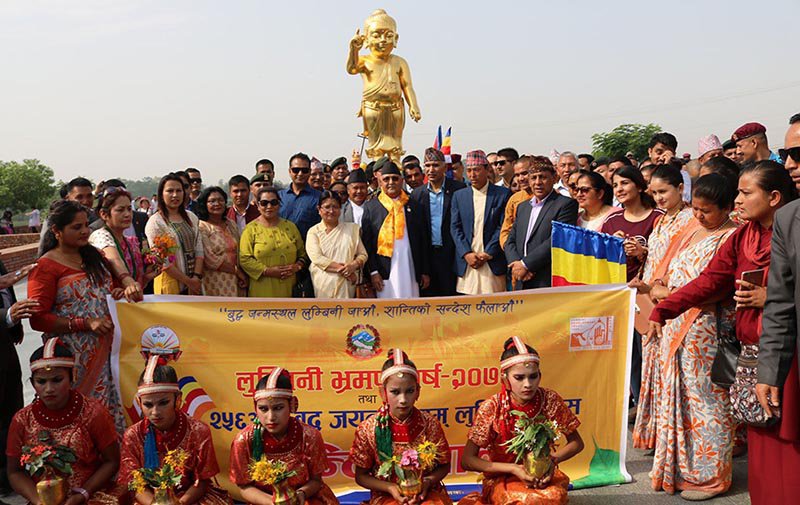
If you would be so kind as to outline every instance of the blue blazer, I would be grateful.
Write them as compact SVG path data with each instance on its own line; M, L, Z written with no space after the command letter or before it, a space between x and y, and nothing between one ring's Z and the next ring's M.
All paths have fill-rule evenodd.
M495 275L501 275L505 274L507 267L506 259L499 243L500 230L504 217L505 207L512 193L506 188L490 183L489 184L484 212L484 222L483 235L484 251L493 257L487 264ZM464 258L466 254L472 251L472 242L474 234L474 227L473 188L470 186L453 193L451 208L451 234L455 244L455 271L458 276L463 277L468 266Z

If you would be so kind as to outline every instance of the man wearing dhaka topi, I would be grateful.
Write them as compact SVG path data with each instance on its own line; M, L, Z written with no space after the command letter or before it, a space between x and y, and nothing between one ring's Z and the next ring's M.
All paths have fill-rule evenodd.
M407 62L403 58L391 54L397 43L398 37L395 20L382 9L377 9L365 21L363 36L358 29L351 40L346 70L350 75L361 74L364 85L361 107L357 116L363 117L364 129L363 135L368 138L369 144L366 152L370 158L377 159L384 155L390 158L399 166L401 157L404 153L402 146L402 136L405 120L404 96L409 106L409 114L414 121L419 121L421 117ZM367 47L371 53L362 57L358 54L362 47Z

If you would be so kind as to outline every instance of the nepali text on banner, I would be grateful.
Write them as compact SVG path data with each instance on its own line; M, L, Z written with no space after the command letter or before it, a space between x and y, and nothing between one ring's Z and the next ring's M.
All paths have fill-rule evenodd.
M631 481L625 467L628 376L634 293L623 285L552 288L481 296L400 300L233 299L218 298L149 296L140 304L109 301L116 329L112 364L127 414L134 420L140 415L134 399L138 377L143 369L142 347L180 347L182 354L175 365L186 397L183 408L210 425L221 470L219 480L238 498L239 494L227 479L229 448L236 433L254 421L253 392L258 381L278 365L291 371L300 406L297 417L322 431L330 463L323 479L340 495L359 491L348 455L356 426L380 407L379 372L388 350L397 346L406 351L420 370L421 396L416 406L440 419L452 449L452 469L446 480L456 497L477 482L478 474L462 470L460 463L469 428L481 401L498 392L502 382L498 366L504 340L517 334L541 353L542 386L556 390L582 422L579 430L587 446L582 453L561 465L575 488L615 484Z

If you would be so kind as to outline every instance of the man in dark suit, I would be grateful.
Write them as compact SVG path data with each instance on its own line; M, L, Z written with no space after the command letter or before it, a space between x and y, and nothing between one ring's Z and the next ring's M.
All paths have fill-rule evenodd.
M38 311L38 305L37 301L23 300L18 302L14 293L13 284L25 277L33 267L33 265L21 269L9 275L0 261L0 444L5 448L10 424L15 413L23 407L23 392L22 375L18 355L14 345L21 343L23 336L23 328L20 320L30 317L32 313ZM0 458L0 496L4 496L11 492L6 472L6 457L4 449Z
M454 192L466 187L464 183L446 178L446 167L444 153L432 147L426 149L424 156L424 167L429 182L415 189L411 194L411 199L419 204L422 210L425 222L429 228L431 243L430 259L431 269L430 286L421 292L422 296L451 296L456 294L456 276L454 267L455 253L455 247L450 230L452 197Z
M532 199L519 205L517 216L506 243L505 252L514 285L521 282L524 289L547 287L551 286L551 222L556 221L575 225L578 217L578 205L576 201L564 196L553 190L556 180L556 173L552 164L538 163L530 168L529 179L532 190Z
M499 235L506 205L511 194L507 188L489 183L489 163L485 153L481 150L467 152L465 159L466 174L472 186L457 191L453 196L451 230L456 249L455 262L458 279L456 288L459 293L471 295L495 293L505 291L506 259L499 243Z
M774 219L767 296L762 319L763 331L759 341L758 374L756 393L763 408L777 416L780 406L780 394L795 359L800 360L800 334L797 329L800 318L800 285L797 281L800 268L800 199L785 206L777 212ZM796 186L800 186L800 113L790 118L790 125L785 137L784 148L780 152L785 167L795 182Z
M355 169L346 176L346 184L348 196L348 200L342 205L341 218L342 222L353 222L361 226L364 211L363 204L367 201L368 193L368 181L365 172L360 169Z
M414 298L419 296L419 290L428 288L430 280L430 268L429 259L430 239L427 225L424 220L422 208L404 192L402 176L396 164L390 161L384 164L380 171L381 192L376 198L365 203L362 221L362 240L368 254L366 268L378 298Z

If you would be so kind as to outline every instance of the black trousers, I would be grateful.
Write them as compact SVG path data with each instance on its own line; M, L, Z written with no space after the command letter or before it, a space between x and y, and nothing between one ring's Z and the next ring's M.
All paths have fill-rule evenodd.
M454 270L454 259L451 254L445 254L445 248L434 246L431 250L431 257L430 261L431 267L431 280L429 288L421 292L422 297L445 296L452 296L456 295L456 276Z
M0 328L0 443L3 449L0 453L0 470L2 474L0 484L5 481L6 471L6 458L5 451L10 423L15 413L23 407L23 394L22 375L17 352L14 344L8 332Z
M630 376L630 384L631 398L636 405L638 405L640 396L642 371L642 335L634 328L633 337L632 358Z

